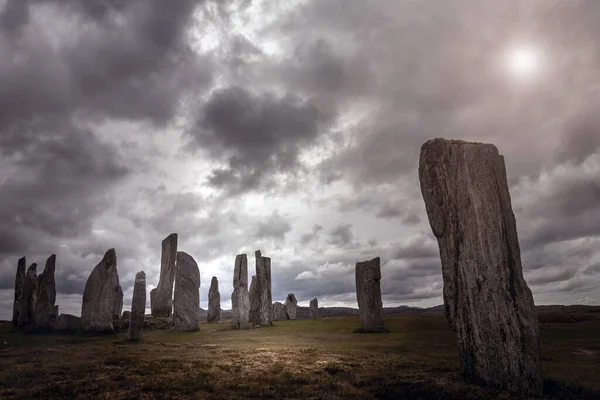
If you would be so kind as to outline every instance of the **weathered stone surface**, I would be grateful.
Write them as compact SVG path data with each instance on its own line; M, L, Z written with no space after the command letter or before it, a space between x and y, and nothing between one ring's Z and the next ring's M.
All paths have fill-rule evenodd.
M220 294L218 286L218 279L213 276L211 282L208 298L208 309L207 322L216 322L220 321L221 317L220 298Z
M131 315L131 311L127 310L124 310L122 314L121 319L129 321L128 320L130 319Z
M15 328L18 324L20 308L20 300L23 288L23 284L25 279L26 267L26 257L21 257L18 261L16 276L15 281L15 288L13 309L13 313L12 324Z
M76 316L70 314L66 314L62 313L64 314L60 314L57 320L56 327L57 330L72 331L77 331L80 327L81 318Z
M155 317L170 317L172 312L173 305L172 303L174 283L176 272L176 264L178 237L177 233L172 233L162 241L162 246L161 265L159 282L156 288L150 292L151 308L151 314Z
M258 291L258 287L257 283L256 276L252 276L249 291L250 310L249 313L249 322L250 326L255 326L260 324L260 296Z
M54 314L56 318L57 319L60 314L59 313L59 307L60 306L56 305L54 307Z
M133 341L137 341L141 340L145 314L146 300L146 277L144 272L141 271L136 274L131 307L131 312L127 312L129 315L128 340ZM126 312L122 313L124 317Z
M296 319L297 309L297 300L294 294L290 293L289 295L288 293L286 300L284 304L284 311L287 319L290 320L294 320Z
M19 302L19 316L17 326L21 328L31 326L33 323L35 307L35 301L37 281L37 271L36 273L37 264L33 262L27 270L25 277L23 281L23 286Z
M273 319L272 297L271 288L271 261L269 257L262 257L261 253L258 249L255 253L256 265L256 281L255 285L256 297L254 300L251 293L251 314L250 318L253 325L258 326L271 326ZM252 307L257 306L257 312L252 308Z
M272 306L273 308L273 320L285 320L287 319L284 306L281 302L274 302Z
M84 331L105 332L114 332L113 318L115 307L119 293L119 279L117 269L117 258L115 249L109 249L105 254L99 264L95 267L87 280L83 296L81 318L81 327Z
M200 273L196 262L190 255L178 250L177 255L176 274L174 296L174 307L172 321L172 325L175 330L184 330L191 331L198 330L198 313L200 301L199 293L200 285Z
M315 298L311 300L309 306L309 318L316 319L318 318L318 302L317 298Z
M371 260L356 263L355 270L356 290L358 306L360 311L360 328L355 332L383 332L387 331L384 327L383 308L381 296L380 282L381 278L380 262L380 258L377 257Z
M117 291L117 296L115 300L115 302L113 314L113 319L117 319L121 318L121 316L123 305L123 297L124 297L122 288L119 284Z
M443 293L446 315L450 324L457 333L460 360L463 373L468 378L514 391L536 395L541 393L542 380L539 350L539 326L536 317L532 295L523 277L518 236L508 188L504 160L494 145L435 139L422 145L419 166L420 184L431 228L438 241L441 258L444 287Z
M55 328L56 322L58 315L55 314L56 288L55 285L55 273L56 255L53 254L47 259L44 270L37 278L33 325L35 330L50 330Z
M232 329L247 329L249 326L250 300L248 289L247 254L240 254L236 256L234 268L233 286L234 288L232 295Z

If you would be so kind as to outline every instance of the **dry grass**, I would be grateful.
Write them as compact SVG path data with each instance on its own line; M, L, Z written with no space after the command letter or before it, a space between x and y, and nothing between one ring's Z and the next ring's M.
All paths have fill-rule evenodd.
M392 332L379 334L352 334L359 322L356 317L293 321L277 321L274 327L243 331L231 331L227 324L203 324L201 332L185 333L160 330L146 331L141 343L126 343L124 334L95 337L72 335L27 335L11 332L8 323L0 327L0 343L9 342L0 349L0 399L40 398L171 399L224 399L247 398L300 399L513 399L510 394L469 384L463 381L458 373L455 338L441 317L396 316L387 318L387 326ZM542 354L545 379L545 399L600 399L600 322L542 325Z

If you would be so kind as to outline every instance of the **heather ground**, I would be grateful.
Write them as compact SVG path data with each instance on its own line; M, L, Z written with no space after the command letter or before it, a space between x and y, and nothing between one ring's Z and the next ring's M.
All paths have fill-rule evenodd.
M441 316L386 316L389 333L364 335L351 333L359 326L357 317L328 318L320 320L276 321L275 327L233 332L227 324L201 324L202 331L191 333L174 332L163 329L146 330L143 343L126 343L124 333L104 336L90 336L55 334L44 336L11 332L10 324L0 324L0 344L8 342L0 348L0 399L42 398L165 399L232 399L241 398L310 399L515 399L520 397L467 383L459 375L455 337ZM566 324L542 324L541 348L545 382L545 399L600 399L600 321Z

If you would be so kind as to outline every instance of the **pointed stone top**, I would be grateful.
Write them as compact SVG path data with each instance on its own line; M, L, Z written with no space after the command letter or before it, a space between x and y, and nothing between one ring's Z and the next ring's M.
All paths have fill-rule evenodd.
M261 252L260 250L256 250L255 253L255 257L256 257L258 258L262 256Z
M135 278L135 282L145 282L146 278L145 272L143 271L141 271L137 273Z
M20 258L19 257L18 264L18 265L22 265L21 264L25 265L26 263L26 257L24 256Z
M178 238L178 234L176 233L172 233L168 235L164 240L165 241L170 240L174 240L172 239L177 240Z
M36 263L32 263L27 270L27 273L28 275L33 274L35 276L37 272L36 269L37 269L37 265Z
M47 273L54 274L55 269L56 257L56 256L57 255L53 254L47 259L44 270L44 274L49 274Z
M116 264L117 259L116 255L116 251L114 248L110 248L105 254L102 261L104 261L106 265L107 268L112 266Z
M211 280L211 285L212 283L213 282L218 282L218 280L216 276L213 276Z

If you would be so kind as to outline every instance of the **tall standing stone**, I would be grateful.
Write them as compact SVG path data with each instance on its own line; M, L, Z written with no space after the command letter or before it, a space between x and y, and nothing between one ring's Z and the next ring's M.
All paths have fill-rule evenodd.
M294 294L290 293L289 295L288 293L286 300L284 304L284 309L286 317L289 320L295 320L297 311L297 300Z
M273 319L272 297L271 288L271 259L268 257L262 257L261 253L258 249L255 253L256 267L256 297L254 300L251 289L251 321L253 325L264 326L271 326ZM252 307L256 305L259 311L255 313ZM257 304L252 303L253 301Z
M19 314L17 326L21 328L30 326L33 323L35 307L35 301L37 281L37 264L33 262L27 270L23 281L23 285L19 303Z
M200 273L196 262L190 255L178 250L177 255L176 273L173 308L172 325L175 330L184 330L191 331L198 330L198 311L200 307L200 299L199 295L200 283Z
M380 284L381 277L380 262L380 258L377 257L371 260L356 263L355 272L356 288L357 300L360 313L360 329L355 332L385 332L384 323Z
M88 278L84 291L82 304L81 321L81 327L84 331L103 332L114 332L113 319L114 312L120 288L117 267L117 258L115 249L111 248L105 254L103 258L96 266Z
M20 306L20 298L22 293L24 280L25 280L26 261L26 257L23 257L18 260L17 271L15 281L15 288L13 310L13 314L12 323L13 327L17 327L19 318Z
M37 278L36 291L36 297L33 325L36 330L50 330L55 328L58 316L55 309L56 294L55 279L55 275L56 255L53 254L47 259L44 270Z
M232 329L247 329L248 327L250 307L250 301L248 289L247 254L240 254L236 256L234 268L233 286L234 288L232 295Z
M119 319L121 316L123 305L123 297L124 297L122 288L119 284L117 291L117 295L115 301L113 316L114 319Z
M136 274L133 293L131 308L129 315L128 340L133 341L137 341L141 340L145 315L146 299L146 278L145 273L142 271Z
M274 302L272 306L273 308L273 320L287 320L284 305L280 302Z
M309 306L309 318L316 319L318 318L318 302L317 298L315 298L311 300Z
M541 394L542 380L539 350L539 329L532 294L523 277L518 236L507 181L504 160L494 145L441 139L427 141L421 148L419 167L420 184L431 228L438 241L441 258L444 287L443 293L446 317L458 336L459 357L463 373L468 378L517 392L535 395Z
M208 298L208 307L207 322L217 322L221 320L220 296L217 277L212 276L211 283Z
M260 296L258 290L257 280L255 275L251 277L251 282L249 290L249 299L250 303L249 316L249 322L251 326L255 326L260 324Z
M162 241L162 246L161 265L159 282L156 288L150 292L151 308L151 314L155 317L170 317L172 312L173 305L172 303L174 283L176 272L176 264L178 237L177 233L172 233Z

